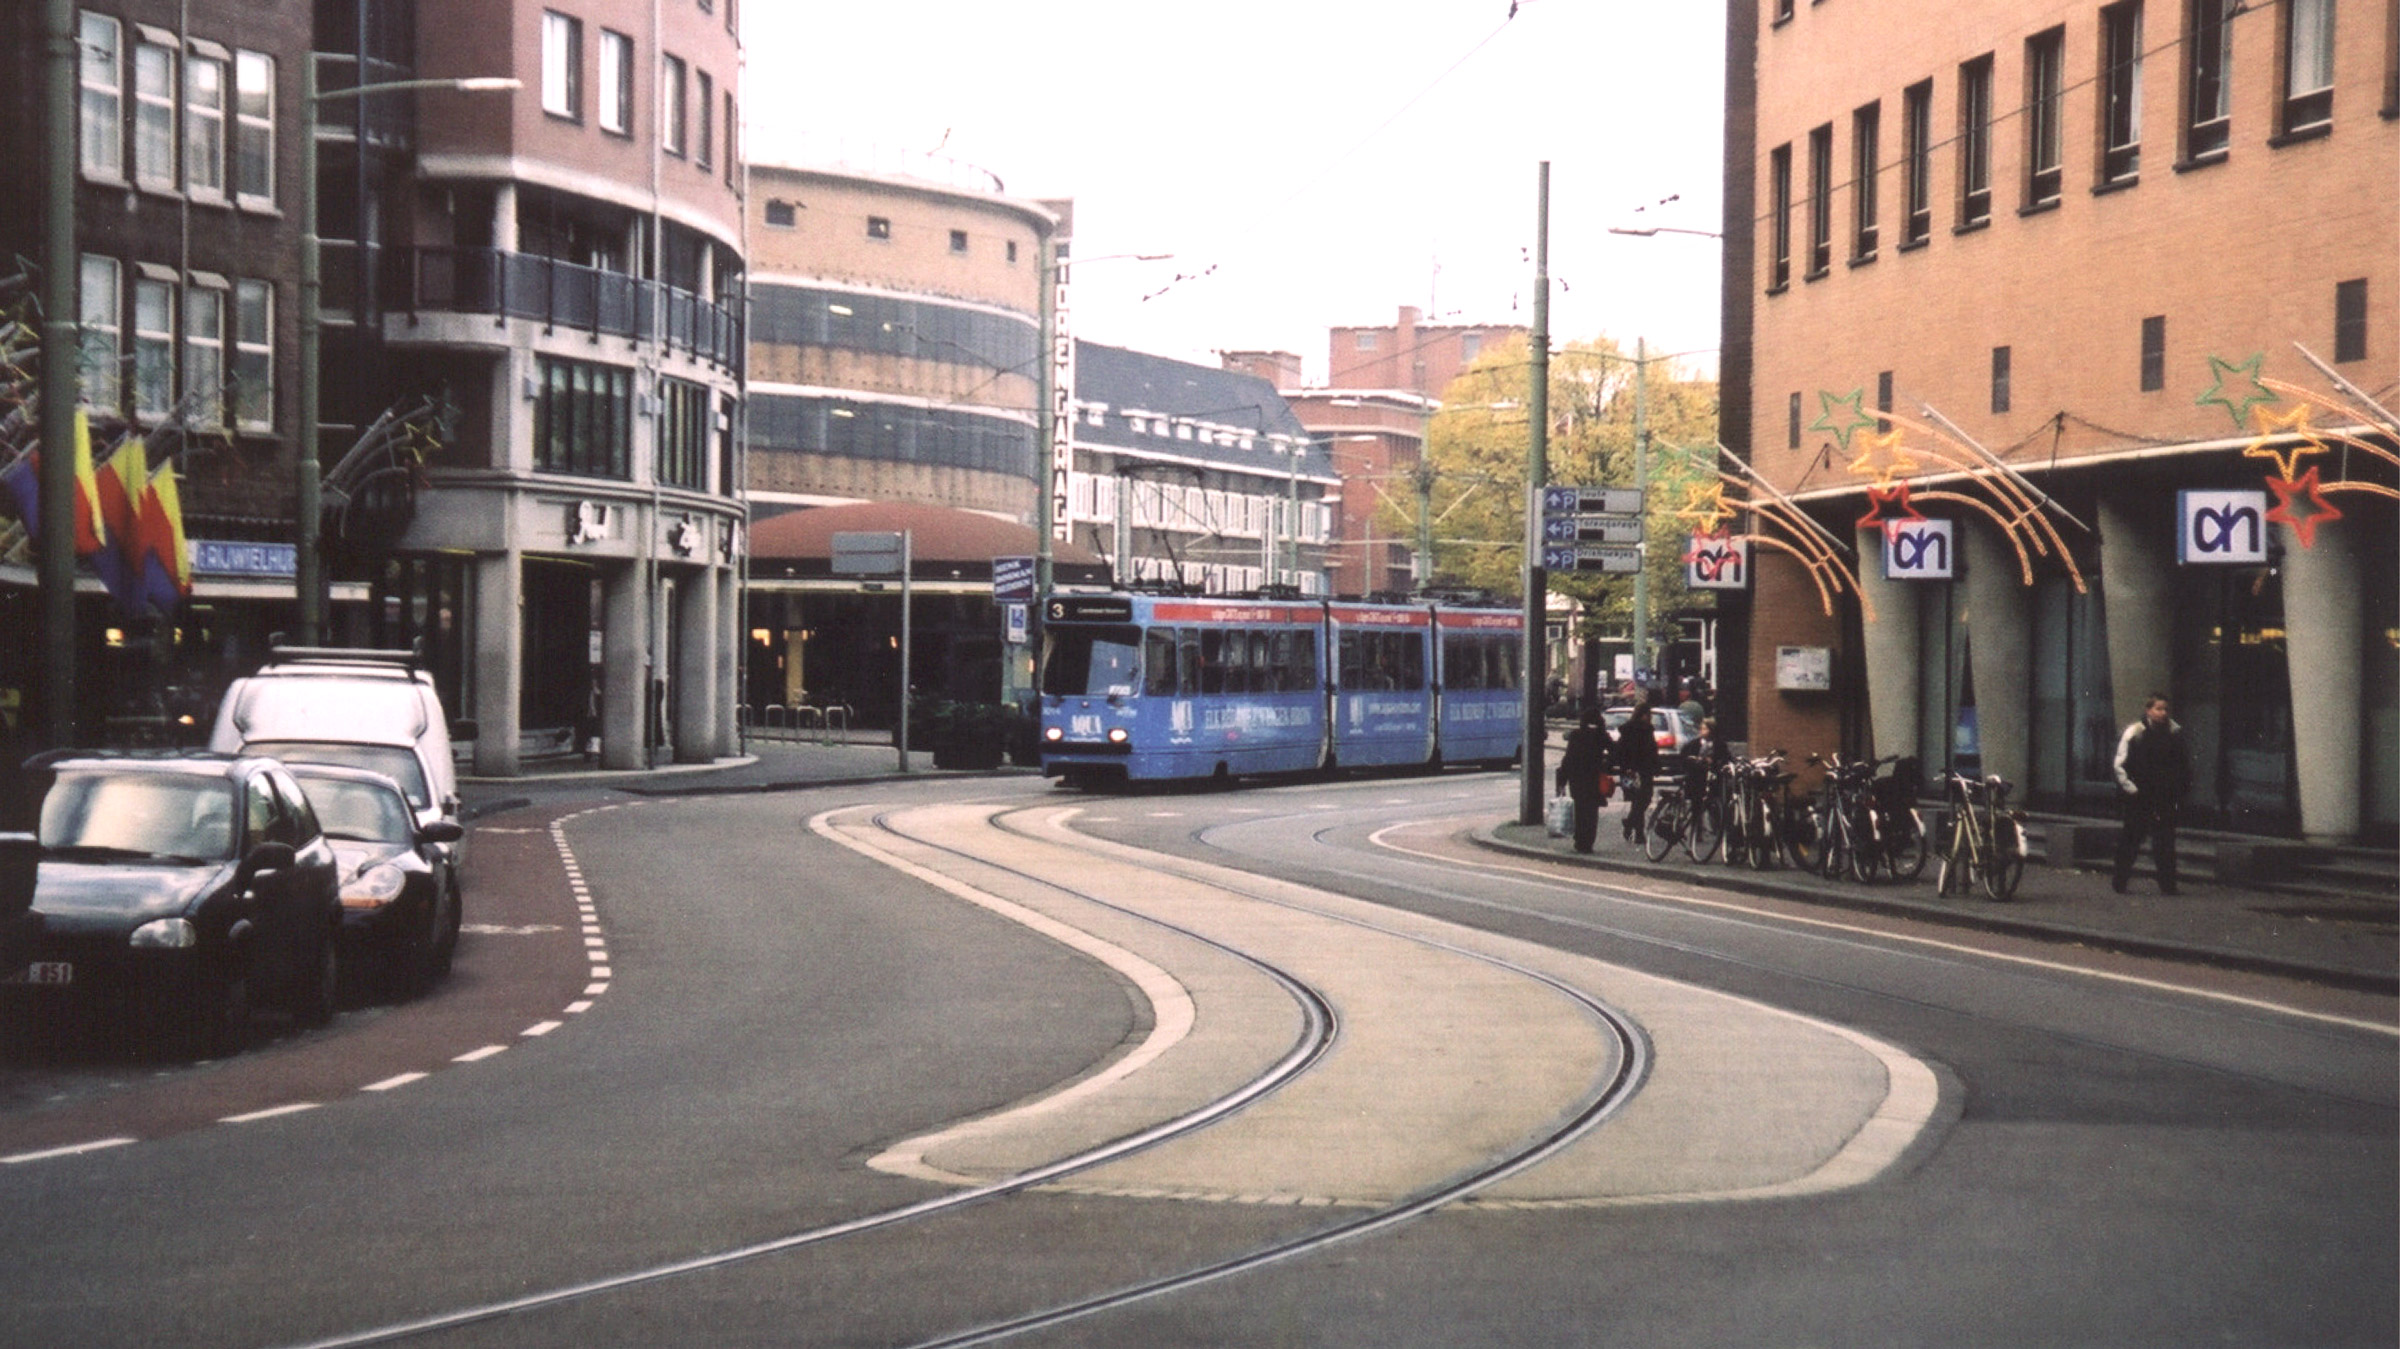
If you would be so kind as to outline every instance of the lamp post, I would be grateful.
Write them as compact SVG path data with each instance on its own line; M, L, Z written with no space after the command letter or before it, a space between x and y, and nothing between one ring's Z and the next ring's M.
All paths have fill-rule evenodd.
M322 496L319 436L321 317L321 239L318 231L317 128L319 103L331 99L416 91L494 92L520 89L523 81L512 77L429 78L378 82L321 93L317 88L314 52L303 62L300 168L302 225L299 324L298 445L296 451L296 515L297 539L295 588L298 600L300 644L315 645L323 639L326 591L320 547ZM362 269L357 285L370 284Z

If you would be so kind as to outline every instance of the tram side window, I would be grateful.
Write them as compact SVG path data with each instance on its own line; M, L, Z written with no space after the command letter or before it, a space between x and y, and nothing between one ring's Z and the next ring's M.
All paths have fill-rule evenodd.
M1282 667L1273 659L1270 634L1262 630L1253 630L1248 635L1250 664L1253 671L1253 692L1282 692L1288 689Z
M1421 691L1427 687L1426 640L1417 633L1396 633L1390 635L1399 655L1397 687L1404 690Z
M1192 696L1200 692L1202 681L1201 645L1198 630L1186 628L1178 630L1177 663L1181 696Z
M1343 632L1340 638L1339 654L1342 688L1363 691L1414 691L1426 688L1425 646L1418 634L1386 632Z
M1494 687L1513 691L1523 687L1520 675L1521 647L1516 640L1504 637L1492 638L1493 668L1496 677Z
M1142 666L1145 678L1144 693L1153 696L1174 696L1178 693L1177 630L1170 628L1155 628L1144 631Z
M1488 687L1483 640L1473 636L1446 636L1443 640L1443 683L1446 690L1454 692L1484 689Z
M1136 627L1111 627L1095 628L1053 628L1049 634L1044 662L1043 692L1055 696L1100 696L1132 694L1138 677L1141 636Z
M1208 629L1200 632L1200 677L1199 692L1204 695L1222 694L1227 691L1226 675L1225 634L1222 630Z

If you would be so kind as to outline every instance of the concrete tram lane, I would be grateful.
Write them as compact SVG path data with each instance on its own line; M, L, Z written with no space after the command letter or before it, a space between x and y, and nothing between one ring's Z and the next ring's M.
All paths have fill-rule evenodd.
M1844 1028L1623 968L1291 884L1109 843L1072 830L1073 807L1021 811L1002 822L995 807L947 806L897 813L893 822L931 847L869 834L858 817L821 817L820 828L872 854L1098 937L1166 971L1194 1009L1189 1033L1098 1089L1064 1091L895 1145L876 1164L954 1183L989 1180L1189 1108L1257 1072L1288 1047L1297 1019L1280 987L1217 950L1129 915L1146 915L1271 963L1330 997L1341 1023L1338 1044L1309 1074L1223 1124L1052 1186L1081 1194L1270 1204L1375 1205L1414 1195L1554 1126L1621 1052L1613 1036L1558 990L1479 956L1512 962L1593 994L1637 1023L1652 1044L1650 1075L1624 1110L1556 1158L1486 1189L1472 1203L1517 1209L1797 1195L1862 1183L1883 1172L1943 1116L1937 1073L1906 1052ZM1101 904L1023 879L1047 876Z
M274 1118L370 1096L385 1098L433 1074L481 1064L528 1038L556 1030L605 992L609 969L604 928L579 910L574 876L550 826L591 808L585 803L505 813L473 826L462 908L464 926L452 973L427 993L403 1002L348 1003L325 1030L280 1033L272 1017L260 1017L253 1046L238 1055L188 1066L152 1064L124 1055L81 1064L8 1070L54 1079L28 1091L8 1093L15 1106L0 1111L0 1163L32 1164L96 1145L125 1146L210 1126Z

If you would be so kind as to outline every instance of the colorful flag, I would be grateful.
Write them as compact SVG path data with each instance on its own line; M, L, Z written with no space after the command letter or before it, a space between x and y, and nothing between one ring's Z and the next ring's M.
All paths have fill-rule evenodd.
M75 514L76 552L79 557L93 557L102 551L108 536L100 508L99 487L92 465L88 419L78 411L75 432L76 510ZM12 499L29 540L38 544L40 525L40 458L38 449L22 455L4 471L0 471L0 486Z
M189 557L181 509L177 477L170 461L153 473L139 504L137 534L138 545L136 566L140 603L163 616L170 615L191 591Z
M148 485L147 447L141 436L127 437L97 474L97 500L109 545L90 555L89 562L120 609L129 614L140 612L140 500Z

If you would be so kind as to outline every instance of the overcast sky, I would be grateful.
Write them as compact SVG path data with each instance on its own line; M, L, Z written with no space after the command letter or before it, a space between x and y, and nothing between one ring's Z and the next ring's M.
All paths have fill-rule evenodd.
M1171 262L1092 262L1074 273L1073 328L1081 338L1212 364L1221 349L1283 349L1303 355L1310 383L1323 381L1330 326L1391 324L1404 303L1451 323L1530 323L1538 162L1551 161L1552 336L1561 343L1604 334L1715 364L1718 242L1690 235L1610 236L1609 226L1653 224L1719 229L1723 6L1682 0L1520 0L1512 17L1508 0L1050 0L1037 6L981 0L751 1L744 8L750 155L763 162L947 171L1019 198L1075 198L1075 256L1171 252Z

